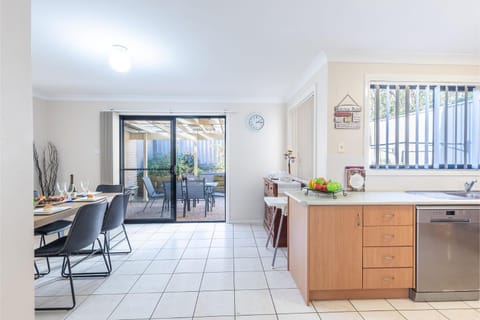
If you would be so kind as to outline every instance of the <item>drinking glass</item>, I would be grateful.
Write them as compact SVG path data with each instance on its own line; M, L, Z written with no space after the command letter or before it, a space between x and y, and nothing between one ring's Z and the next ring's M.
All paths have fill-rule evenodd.
M75 186L72 184L71 184L67 187L65 183L65 193L67 196L67 200L70 201L72 200L72 194L73 194L75 190Z
M56 188L59 195L60 196L64 196L64 191L66 188L66 184L65 182L61 183L57 182L56 184Z
M89 192L89 181L87 180L83 181L81 181L80 184L82 190L85 195L87 195Z

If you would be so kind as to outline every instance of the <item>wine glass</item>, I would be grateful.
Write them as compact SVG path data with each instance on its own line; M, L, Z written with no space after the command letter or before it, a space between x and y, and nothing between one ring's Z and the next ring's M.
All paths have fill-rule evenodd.
M83 181L81 181L80 184L82 190L85 196L89 193L89 181L87 180Z
M59 195L60 196L64 196L64 191L66 188L66 184L65 182L61 183L57 182L56 184L56 188Z
M67 196L67 200L70 201L72 200L72 194L73 194L75 190L75 186L72 184L71 184L67 187L66 183L64 186L65 187L64 191L65 189L65 193Z

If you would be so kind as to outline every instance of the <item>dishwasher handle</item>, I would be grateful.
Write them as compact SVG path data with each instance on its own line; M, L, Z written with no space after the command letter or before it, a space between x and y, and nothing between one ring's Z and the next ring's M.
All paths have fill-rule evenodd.
M457 219L439 218L434 218L429 221L432 223L470 223L471 221L471 219L467 218L461 219Z

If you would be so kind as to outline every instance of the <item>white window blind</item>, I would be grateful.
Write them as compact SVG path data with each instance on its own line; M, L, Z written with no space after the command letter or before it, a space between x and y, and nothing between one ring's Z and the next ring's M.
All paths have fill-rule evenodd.
M295 164L292 165L292 175L295 176L307 179L313 177L314 171L313 155L314 149L314 130L313 126L314 122L314 98L311 96L297 106L289 110L288 115L289 128L288 133L288 142L296 157Z
M480 118L480 88L471 84L399 83L379 83L372 82L370 88L370 168L385 169L400 169L404 168L413 169L478 169L480 164L480 134L479 130Z

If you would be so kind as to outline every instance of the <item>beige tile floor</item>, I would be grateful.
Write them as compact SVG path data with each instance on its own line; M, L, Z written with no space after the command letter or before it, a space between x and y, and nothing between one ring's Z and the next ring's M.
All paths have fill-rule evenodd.
M222 223L207 223L202 224L170 224L128 225L128 230L134 249L133 253L113 256L114 273L106 279L75 279L78 302L77 307L69 312L36 312L36 320L58 319L79 320L149 319L258 320L311 320L315 319L338 320L387 320L404 319L418 320L444 319L459 320L480 319L480 301L429 303L416 303L406 299L315 301L309 306L305 305L287 269L286 250L279 251L276 268L272 269L271 262L273 252L271 248L265 249L266 235L261 225L230 225ZM68 283L58 277L60 261L54 261L54 269L51 274L36 281L36 306L45 306L68 302ZM77 266L83 270L99 270L103 266L97 258Z

